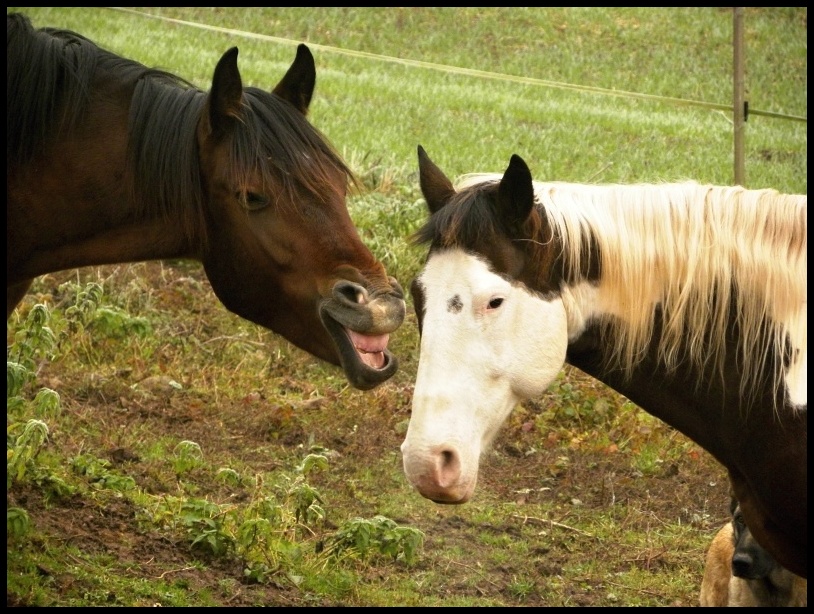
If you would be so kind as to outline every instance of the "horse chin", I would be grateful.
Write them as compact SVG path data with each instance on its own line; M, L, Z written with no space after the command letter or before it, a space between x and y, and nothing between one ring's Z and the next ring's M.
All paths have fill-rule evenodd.
M339 362L350 384L360 390L370 390L392 377L398 369L398 360L386 347L387 335L370 336L348 329L329 314L325 309L321 309L320 313L323 324L330 334L336 346L339 356ZM375 348L368 344L368 339L377 341Z
M450 505L461 505L467 503L470 499L470 494L465 494L460 498L454 499L442 498L438 498L426 497L430 500L437 504Z

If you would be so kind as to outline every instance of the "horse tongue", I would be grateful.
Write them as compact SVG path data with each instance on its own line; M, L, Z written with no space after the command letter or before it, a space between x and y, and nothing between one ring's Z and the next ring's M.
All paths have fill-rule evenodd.
M369 367L379 369L385 366L384 350L386 349L389 339L389 334L375 335L367 335L348 329L348 333L351 341L359 356L361 361Z

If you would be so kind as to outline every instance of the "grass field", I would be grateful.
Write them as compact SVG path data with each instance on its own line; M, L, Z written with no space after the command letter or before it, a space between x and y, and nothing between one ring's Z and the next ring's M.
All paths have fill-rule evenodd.
M464 507L441 507L422 499L403 478L399 449L408 420L419 338L412 312L390 344L402 364L394 379L369 393L349 389L340 372L225 310L196 263L177 261L89 268L43 276L7 324L8 360L33 352L37 376L7 402L7 604L24 606L433 605L622 606L697 605L705 549L727 515L726 475L701 448L596 382L568 368L543 398L518 406L483 465L477 497ZM364 188L347 203L363 238L406 287L425 257L408 239L425 216L416 176L418 143L448 174L504 170L513 152L523 156L537 179L588 182L629 182L689 179L725 185L733 181L732 100L732 10L720 8L461 9L439 8L7 8L27 12L35 25L73 28L117 53L176 72L206 90L219 56L236 44L244 83L271 88L292 62L296 43L308 43L317 59L317 87L309 116L359 174ZM807 98L807 9L747 7L744 18L749 118L746 130L746 185L807 193ZM26 317L44 304L58 344L37 350ZM98 283L96 318L78 325L69 308Z

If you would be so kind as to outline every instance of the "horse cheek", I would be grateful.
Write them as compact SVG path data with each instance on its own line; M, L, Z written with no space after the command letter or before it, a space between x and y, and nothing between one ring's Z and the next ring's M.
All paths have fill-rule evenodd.
M518 329L514 331L516 338L522 341L516 345L515 360L515 375L513 379L513 392L523 400L537 398L543 395L563 367L568 343L566 314L562 300L558 298L550 301L530 296L527 300L536 304L518 306L519 310L524 316Z

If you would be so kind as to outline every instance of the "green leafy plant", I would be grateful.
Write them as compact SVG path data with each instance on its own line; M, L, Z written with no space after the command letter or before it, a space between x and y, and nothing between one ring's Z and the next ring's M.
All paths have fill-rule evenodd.
M47 441L49 430L47 424L40 420L31 419L24 426L21 433L16 438L13 445L7 449L7 489L13 481L23 481L32 468L35 458Z
M117 307L99 307L96 311L88 329L94 333L111 338L125 338L131 335L144 337L152 332L152 326L146 318L133 316Z
M59 292L73 297L73 304L65 310L65 316L69 323L69 330L72 335L83 330L93 319L104 295L103 288L99 283L91 282L83 286L71 281L60 285Z
M181 521L186 530L192 546L218 556L227 554L235 549L235 540L228 530L228 522L229 515L219 506L208 501L197 499L192 499L183 503L181 507Z
M14 335L14 342L7 350L7 361L19 364L29 372L27 377L28 381L32 381L38 360L47 360L52 358L57 347L57 337L49 326L51 317L51 313L46 305L39 303L32 306L23 325Z
M17 539L24 537L29 532L31 524L30 518L28 514L24 509L17 507L9 507L7 510L7 537Z
M135 481L132 477L122 475L117 472L111 470L111 465L109 461L97 458L89 454L83 454L72 459L71 465L74 471L78 474L86 477L91 485L97 489L108 489L123 492L133 490L137 487Z
M417 552L423 543L424 535L420 530L410 527L399 526L396 522L382 515L377 515L370 519L356 518L345 523L328 541L325 551L327 555L333 558L346 557L360 557L365 560L376 553L397 560L402 559L409 564L415 562Z
M203 465L203 454L199 444L192 441L185 440L178 443L173 452L173 465L176 475L180 476Z

